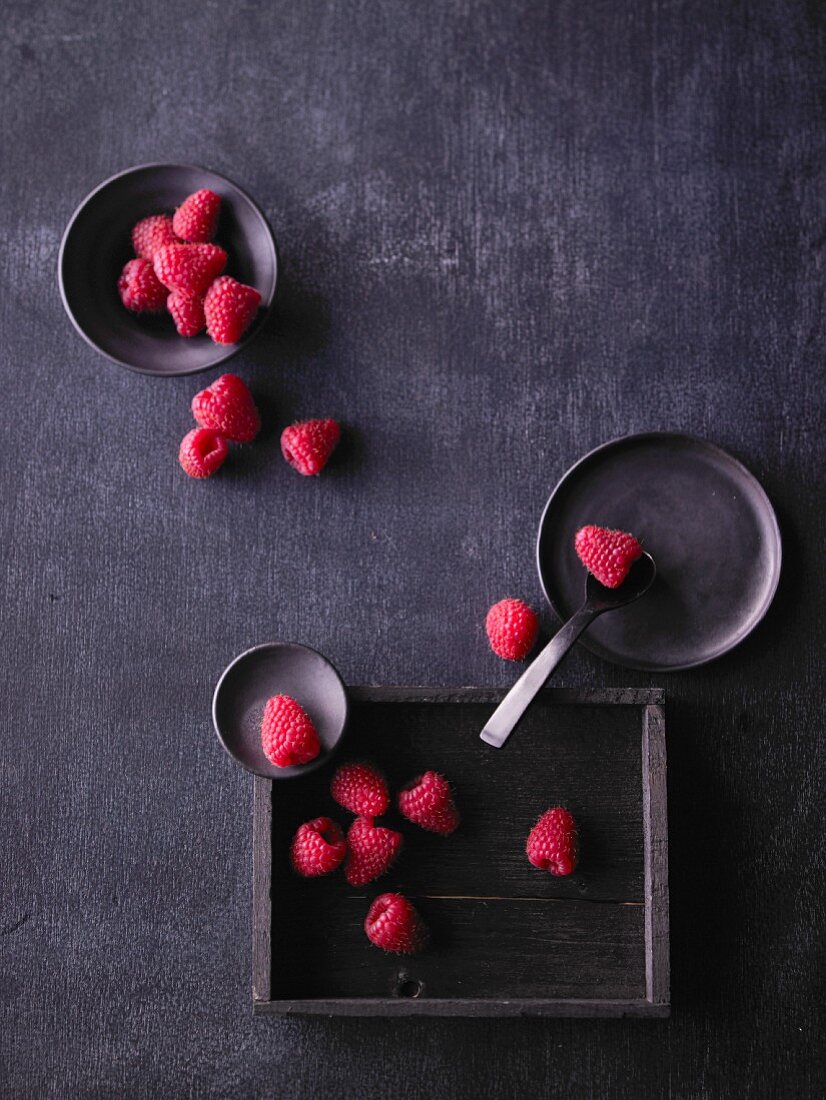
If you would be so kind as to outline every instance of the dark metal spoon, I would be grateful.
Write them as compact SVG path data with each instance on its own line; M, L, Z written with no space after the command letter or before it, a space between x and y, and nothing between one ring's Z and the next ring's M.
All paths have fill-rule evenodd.
M550 641L510 690L494 712L480 735L482 740L496 748L502 747L538 692L584 630L601 614L630 604L647 592L656 577L656 567L652 557L645 552L632 567L625 581L616 589L609 589L599 583L593 575L588 572L585 587L585 603Z

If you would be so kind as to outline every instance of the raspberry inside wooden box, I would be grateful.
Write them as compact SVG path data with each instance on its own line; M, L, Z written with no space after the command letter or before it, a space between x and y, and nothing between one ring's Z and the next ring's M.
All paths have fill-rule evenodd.
M349 888L341 871L310 881L294 875L289 862L289 842L301 822L325 813L347 828L352 818L329 797L332 764L298 782L278 783L255 777L253 1008L259 1014L664 1016L669 1014L668 910L665 728L662 691L628 689L590 693L556 689L544 691L503 750L490 749L477 736L503 692L475 689L354 688L348 734L339 760L372 759L386 774L393 791L425 769L441 771L451 780L462 816L462 826L448 839L417 829L391 809L383 822L405 833L403 855L386 875L365 887ZM371 899L390 889L409 896L431 929L432 944L426 953L412 957L388 955L370 945L362 927ZM524 852L527 833L541 812L554 805L566 805L579 821L581 861L571 877L558 878L531 867Z

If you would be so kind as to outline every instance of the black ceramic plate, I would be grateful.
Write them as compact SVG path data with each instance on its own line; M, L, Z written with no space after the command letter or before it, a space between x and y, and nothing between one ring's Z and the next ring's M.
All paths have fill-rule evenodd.
M216 687L213 700L213 720L216 732L227 752L244 767L258 775L274 779L288 779L309 773L327 762L338 746L344 733L348 714L348 699L342 680L333 666L318 652L301 644L276 642L258 646L243 653L226 668ZM261 743L261 722L267 698L280 694L290 695L300 703L315 724L323 750L316 759L305 765L285 768L274 767L264 755Z
M213 172L192 166L152 164L129 169L101 183L78 207L65 232L59 255L59 285L64 306L76 329L90 345L113 362L147 374L160 375L188 374L218 365L239 351L263 324L275 294L278 266L275 242L267 220L252 199L228 179ZM240 343L229 346L216 345L205 333L190 339L179 337L169 315L136 315L124 308L117 293L117 279L125 263L134 256L131 244L131 230L137 220L154 213L172 213L187 195L204 187L213 190L223 199L216 240L229 254L226 274L257 288L263 299L256 319Z
M583 602L585 573L573 547L575 532L587 523L626 530L636 535L657 562L657 578L650 592L636 603L600 617L582 637L582 644L603 658L628 667L654 671L680 670L708 662L732 649L750 633L766 613L778 585L782 544L774 511L761 485L738 461L712 444L682 434L652 433L618 439L591 452L567 472L550 497L541 520L537 549L540 578L547 597L560 619L567 620Z

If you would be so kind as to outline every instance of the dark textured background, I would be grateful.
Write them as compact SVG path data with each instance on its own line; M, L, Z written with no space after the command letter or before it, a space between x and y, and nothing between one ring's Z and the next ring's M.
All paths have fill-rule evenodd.
M823 571L823 261L826 232L826 9L816 2L315 3L103 3L4 4L0 317L2 321L2 849L0 1087L8 1097L422 1097L800 1097L814 1093L822 875L821 668ZM761 478L779 510L787 558L780 593L767 621L741 649L705 670L657 678L621 671L578 651L556 682L582 686L654 684L668 690L674 1018L667 1022L253 1020L250 1002L251 780L227 761L211 730L208 701L218 672L242 647L271 638L301 639L326 651L350 682L507 685L514 672L487 652L481 621L490 601L510 592L539 602L532 543L541 508L554 480L584 451L613 436L653 427L689 430L727 447ZM151 159L202 162L239 180L268 211L285 259L277 322L235 362L265 410L267 433L210 483L188 482L174 460L193 392L215 375L169 381L134 376L99 359L72 331L59 302L54 271L61 232L76 203L106 175ZM340 416L349 438L330 473L311 483L288 470L277 451L280 427L299 415Z

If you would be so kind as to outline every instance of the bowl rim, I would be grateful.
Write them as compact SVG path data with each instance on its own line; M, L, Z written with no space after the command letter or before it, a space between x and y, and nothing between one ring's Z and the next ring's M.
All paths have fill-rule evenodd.
M336 666L322 653L317 649L304 643L291 641L276 640L257 644L241 652L225 667L216 684L213 694L211 712L214 731L223 748L235 763L251 774L275 781L298 779L316 770L331 760L338 751L346 733L350 717L350 699L345 682ZM303 650L318 657L329 667L340 689L344 706L344 714L339 733L334 745L330 751L321 753L313 760L303 765L297 765L297 770L288 775L259 771L250 767L235 754L227 742L218 721L218 700L227 678L236 666L257 652L273 649L284 649Z
M266 324L277 292L281 266L277 243L271 226L262 208L243 187L222 173L200 165L159 161L130 166L106 178L90 191L77 206L68 221L60 243L57 264L58 286L63 307L75 330L89 346L110 362L140 374L158 377L178 377L202 372L218 366L232 358L251 342ZM258 323L237 343L228 347L214 360L205 364L171 372L140 366L113 355L94 340L80 324L69 302L64 277L64 257L71 234L80 216L100 192L122 178L145 170L174 169L207 173L224 181L249 203L258 216L265 230L272 254L274 273L272 291L268 301L262 303Z

